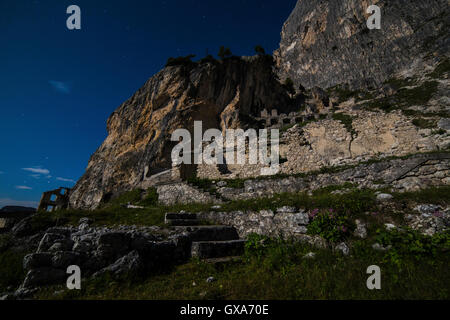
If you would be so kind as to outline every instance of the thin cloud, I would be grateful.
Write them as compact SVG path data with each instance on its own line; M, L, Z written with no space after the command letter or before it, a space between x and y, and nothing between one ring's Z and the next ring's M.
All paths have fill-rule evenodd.
M20 186L16 186L15 188L21 190L32 190L32 189L31 187L19 185Z
M6 172L0 171L0 175L5 173Z
M51 80L49 80L49 84L57 91L64 94L69 94L70 92L71 91L69 86L65 83L61 81Z
M77 182L72 179L68 179L60 177L58 177L55 179L59 181L68 182L74 183Z
M47 169L42 168L38 167L33 167L35 168L22 168L22 170L28 171L33 173L36 174L49 175L50 171Z

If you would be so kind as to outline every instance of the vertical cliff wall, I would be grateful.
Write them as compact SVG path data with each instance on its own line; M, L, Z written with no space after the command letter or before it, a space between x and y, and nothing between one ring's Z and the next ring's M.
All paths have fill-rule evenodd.
M281 79L289 77L298 85L302 85L308 88L315 86L326 88L347 82L354 87L368 87L380 84L402 69L427 58L448 54L450 41L448 35L450 18L449 14L450 0L389 0L345 0L333 1L311 0L299 0L295 8L282 28L280 48L275 53ZM369 30L365 24L369 15L365 11L372 3L381 7L381 30Z

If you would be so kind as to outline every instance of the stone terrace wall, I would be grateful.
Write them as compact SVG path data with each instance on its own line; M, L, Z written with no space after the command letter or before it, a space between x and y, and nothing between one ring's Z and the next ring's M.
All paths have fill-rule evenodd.
M171 205L179 203L187 204L188 203L219 203L222 201L211 194L202 191L186 183L181 183L161 185L156 187L159 198L159 203L166 205Z
M384 113L359 110L354 110L350 107L344 107L341 109L350 122L351 129L338 120L324 119L312 122L304 126L296 125L280 135L280 151L281 173L286 174L305 173L318 170L324 167L346 165L354 165L375 158L394 156L404 156L421 152L428 152L438 150L447 150L450 146L450 136L449 131L439 132L428 129L421 129L414 125L411 119L398 112ZM200 178L215 179L250 178L260 176L261 164L253 165L248 164L240 165L228 164L226 172L220 171L217 166L201 164L198 168L197 176Z
M353 183L361 187L367 187L371 188L378 187L382 185L389 185L394 189L398 191L412 191L431 186L446 185L450 185L450 153L441 153L437 154L419 154L406 159L400 159L390 160L369 164L364 164L335 173L327 173L303 177L299 176L292 176L284 178L260 179L251 179L244 182L245 187L241 189L223 187L218 189L218 192L225 198L232 200L248 199L258 197L263 197L285 192L297 192L313 190L332 185L340 185L348 182Z
M227 225L235 227L240 237L244 238L253 233L274 237L294 238L297 240L307 242L313 245L323 247L327 244L322 237L307 235L307 226L310 221L308 212L291 207L283 207L274 212L271 210L262 210L258 212L249 212L245 213L241 211L229 212L206 212L198 214L200 218L220 224Z

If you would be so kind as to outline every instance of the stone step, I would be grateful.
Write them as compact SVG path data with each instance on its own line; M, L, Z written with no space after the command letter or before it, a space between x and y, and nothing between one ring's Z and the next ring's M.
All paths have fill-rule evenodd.
M242 255L244 252L244 248L245 240L231 240L227 241L208 241L194 242L192 243L191 252L192 257L196 257L202 259L207 259L234 256Z
M172 226L197 226L201 224L202 223L200 220L184 219L166 219L165 222L167 225Z
M186 231L190 232L190 237L193 242L204 241L219 241L238 240L239 236L235 228L230 226L195 226L191 227L186 227Z

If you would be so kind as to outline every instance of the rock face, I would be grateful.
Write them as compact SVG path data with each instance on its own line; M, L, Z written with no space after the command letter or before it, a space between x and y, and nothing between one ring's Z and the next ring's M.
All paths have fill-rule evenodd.
M289 175L318 170L326 166L354 165L377 157L404 156L420 152L447 150L450 145L448 130L448 95L450 84L448 77L449 27L449 0L401 0L397 1L375 0L310 1L300 0L283 28L280 48L273 56L233 57L220 60L204 59L199 62L175 59L175 64L165 68L147 81L133 96L114 111L108 120L108 137L92 156L85 173L70 193L70 208L95 209L100 203L126 191L157 185L161 203L190 202L194 199L201 202L219 202L214 195L198 192L186 183L161 187L161 183L176 176L185 178L188 174L179 168L172 170L171 151L178 142L171 142L171 134L177 129L187 129L193 135L195 121L202 121L202 129L273 128L281 129L280 151L281 173ZM220 166L203 164L194 169L197 177L211 179L249 178L261 175L261 165L233 165ZM365 11L373 3L382 9L381 29L369 30L366 23L369 16ZM438 179L446 179L443 184L448 184L448 172L439 169ZM296 93L292 93L289 82L282 83L288 76L294 81ZM408 185L416 185L420 180L415 176L410 176ZM330 87L349 83L351 88Z
M340 1L298 0L296 7L282 28L280 48L275 53L277 64L280 70L280 78L290 77L298 87L300 84L308 88L316 86L326 88L347 82L353 87L365 87L381 84L395 73L414 64L419 64L427 55L436 53L440 55L448 53L449 41L447 34L449 27L449 2L445 0L401 0L397 1L375 0L344 0ZM373 3L381 8L381 29L368 30L366 23L369 16L365 11Z
M102 200L118 193L135 188L142 182L145 173L147 177L171 168L171 150L177 143L170 141L172 132L181 127L193 133L194 121L203 121L203 130L211 128L244 128L243 121L247 122L250 114L259 114L264 109L270 110L276 107L287 112L292 106L292 101L273 73L273 60L269 55L243 58L236 57L214 62L196 63L167 67L148 80L145 85L111 115L107 122L108 136L91 158L85 173L72 191L70 197L70 207L89 209L95 208Z

